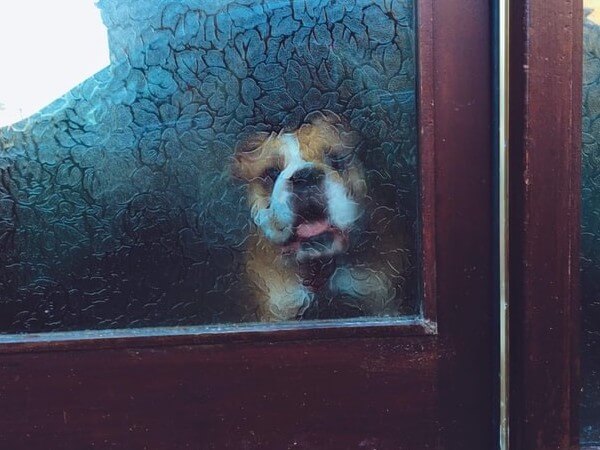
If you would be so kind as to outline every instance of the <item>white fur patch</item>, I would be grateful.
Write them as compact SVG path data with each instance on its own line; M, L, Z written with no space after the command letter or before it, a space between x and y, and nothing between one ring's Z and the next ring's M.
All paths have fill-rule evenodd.
M366 309L369 313L377 315L386 315L394 312L394 299L396 295L396 291L389 279L383 272L379 272L368 268L342 267L338 267L332 276L329 281L329 287L334 294L344 294L358 301L362 307Z
M350 199L344 186L340 183L327 176L325 183L325 189L329 214L329 219L331 223L341 229L347 229L354 224L359 217L360 212L357 203L351 199Z
M280 139L284 144L284 148L286 163L286 168L290 166L302 164L304 161L301 154L299 140L295 134L286 133L286 134L281 135Z
M314 293L310 292L307 288L299 284L295 286L288 286L284 289L278 289L271 287L269 290L269 311L272 317L276 320L292 320L303 314L310 305L314 297Z
M255 224L260 228L267 239L277 244L284 244L291 236L293 231L294 213L291 203L291 194L288 181L293 174L303 163L300 150L299 142L296 136L288 133L283 135L279 138L283 143L286 165L285 169L281 173L275 182L270 200L270 204L268 208L257 211L254 217Z
M292 220L281 220L276 217L283 216L284 212L281 207L278 216L271 207L267 209L259 209L254 216L254 223L260 228L267 239L276 244L283 244L290 238L293 232L292 225Z

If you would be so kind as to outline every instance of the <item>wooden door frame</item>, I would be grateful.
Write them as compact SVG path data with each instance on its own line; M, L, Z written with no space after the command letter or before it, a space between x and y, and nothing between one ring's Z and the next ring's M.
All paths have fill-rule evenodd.
M579 282L579 243L582 52L582 0L511 0L510 13L510 192L510 233L510 448L516 450L579 449L578 402L579 383L578 364L580 323Z
M473 449L493 448L497 437L494 421L494 344L493 209L492 4L478 0L419 1L420 127L423 193L422 216L432 234L425 233L423 246L430 284L425 289L425 320L411 324L272 327L201 331L108 332L57 336L48 342L47 336L12 337L0 346L0 421L5 424L0 443L7 448L46 448L59 441L68 448L107 447L112 444L135 449L152 442L152 448L170 448L189 443L204 443L205 448L274 448L344 449L372 445L379 449L422 448Z

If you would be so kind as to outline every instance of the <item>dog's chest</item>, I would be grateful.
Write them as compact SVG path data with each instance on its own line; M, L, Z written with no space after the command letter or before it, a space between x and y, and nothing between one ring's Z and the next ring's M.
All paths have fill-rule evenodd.
M298 274L301 279L304 286L313 292L320 292L327 289L328 282L336 268L336 262L334 258L323 261L321 260L310 261L299 265L298 270Z

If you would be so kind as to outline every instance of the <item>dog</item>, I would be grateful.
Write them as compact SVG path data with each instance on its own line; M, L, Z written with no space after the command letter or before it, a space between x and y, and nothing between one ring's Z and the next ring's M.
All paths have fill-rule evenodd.
M247 183L247 198L253 223L258 230L247 239L245 274L257 303L259 321L279 321L300 319L317 295L324 293L355 306L368 315L383 316L397 314L402 292L403 272L408 263L401 236L392 230L389 209L378 207L369 193L364 168L356 153L361 139L338 115L327 110L309 114L303 124L295 130L254 133L241 140L235 147L232 170L234 177Z

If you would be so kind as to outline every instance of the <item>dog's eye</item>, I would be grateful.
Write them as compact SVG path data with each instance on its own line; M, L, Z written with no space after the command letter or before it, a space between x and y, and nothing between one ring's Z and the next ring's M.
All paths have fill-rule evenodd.
M331 167L335 170L344 170L349 164L351 160L351 154L344 154L340 155L338 154L336 155L331 155L329 159Z
M276 179L277 179L281 172L278 168L274 167L270 167L264 171L262 178L266 181L270 182L271 183L275 183Z

